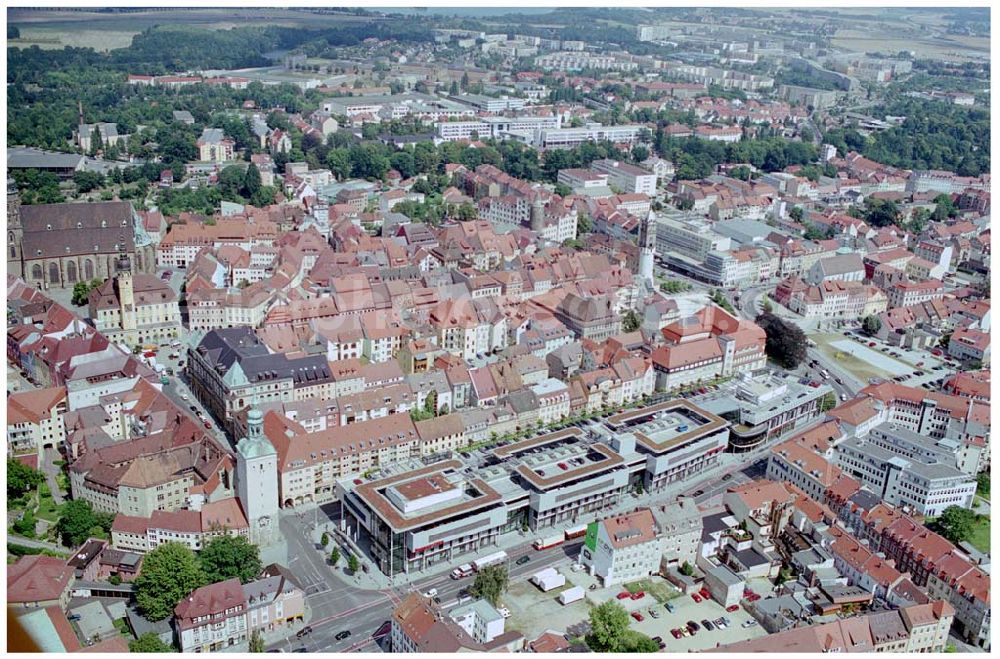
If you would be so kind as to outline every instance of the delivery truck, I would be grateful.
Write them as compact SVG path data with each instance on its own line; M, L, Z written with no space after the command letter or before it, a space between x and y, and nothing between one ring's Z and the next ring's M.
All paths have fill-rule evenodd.
M543 550L561 545L565 540L563 533L558 535L552 536L545 538L539 538L534 541L533 546L535 550Z

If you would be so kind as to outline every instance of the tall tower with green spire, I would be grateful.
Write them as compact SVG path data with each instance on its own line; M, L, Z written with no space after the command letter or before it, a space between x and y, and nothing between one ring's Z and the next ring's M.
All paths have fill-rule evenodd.
M237 462L236 485L237 493L249 523L251 541L260 546L267 546L276 543L279 537L278 526L279 496L276 449L263 433L263 413L254 405L247 412L247 435L237 443Z

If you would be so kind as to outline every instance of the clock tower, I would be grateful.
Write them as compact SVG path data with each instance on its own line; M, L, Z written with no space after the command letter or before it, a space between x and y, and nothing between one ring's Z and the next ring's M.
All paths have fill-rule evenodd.
M277 464L277 451L263 433L263 415L257 407L253 405L247 413L247 436L240 440L237 446L237 463L236 484L237 494L246 515L250 528L250 541L262 547L274 544L279 540L278 520L279 502Z

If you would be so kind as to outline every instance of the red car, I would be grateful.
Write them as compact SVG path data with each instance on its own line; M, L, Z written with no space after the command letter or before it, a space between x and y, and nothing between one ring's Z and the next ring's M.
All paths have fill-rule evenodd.
M568 470L568 468L569 468L567 464L563 462L559 463L558 462L558 467L562 470Z
M870 347L874 347L876 346L876 342L872 341L868 343L869 348Z
M740 606L735 604L726 608L727 613L728 612L734 612L739 610Z
M156 352L154 351L148 351L143 354L143 356L147 358L151 358L156 356Z
M935 349L931 350L931 354L935 356L941 356L944 352L940 349Z
M638 600L644 597L645 594L644 591L639 591L637 592L632 594L630 598L633 600Z
M637 611L635 611L631 613L631 617L635 619L636 621L641 622L644 620L644 616L640 613Z
M693 600L697 603L700 603L702 600L698 593L692 593L691 596Z
M204 423L204 427L207 429L211 429L212 427L210 422L209 421L205 421Z
M677 630L676 628L671 630L671 634L673 635L675 639L679 639L683 637L683 636L682 632L678 629Z
M708 600L711 598L711 595L707 588L702 588L699 592L699 593L703 599Z
M631 594L627 592L620 592L617 596L616 595L617 599L622 600L627 599L631 597Z

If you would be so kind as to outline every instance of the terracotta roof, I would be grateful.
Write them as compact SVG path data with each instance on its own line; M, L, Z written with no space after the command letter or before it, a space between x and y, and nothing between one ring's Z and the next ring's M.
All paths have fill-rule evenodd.
M12 603L32 603L59 599L69 586L74 570L61 559L47 556L36 555L21 557L16 563L8 565L7 586L7 602Z
M656 525L652 512L648 509L643 509L627 514L605 519L601 522L614 548L623 548L656 540Z
M220 614L227 610L236 608L240 611L233 615L241 615L246 606L245 596L239 579L233 578L228 580L198 588L176 606L174 611L178 627L183 630L202 625L206 623L195 624L194 619L205 616Z

